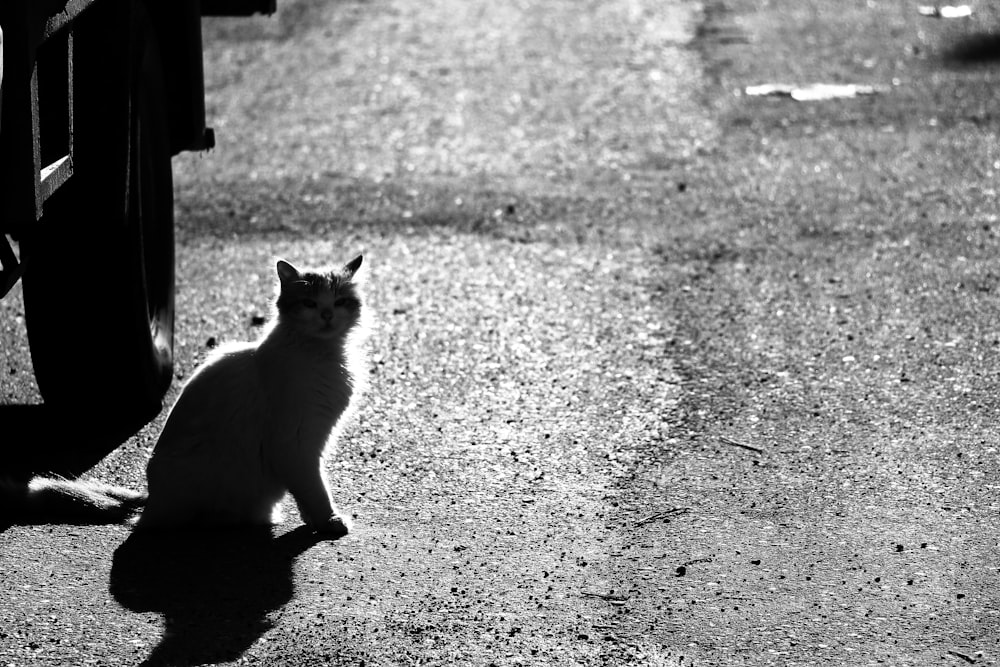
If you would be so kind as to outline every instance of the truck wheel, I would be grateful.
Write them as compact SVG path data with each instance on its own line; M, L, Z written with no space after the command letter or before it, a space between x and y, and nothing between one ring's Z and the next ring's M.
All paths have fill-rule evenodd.
M75 62L76 94L74 175L45 204L39 233L26 237L21 244L26 260L23 289L27 330L37 384L46 403L67 408L96 410L112 419L151 419L159 410L172 376L174 305L173 189L162 71L152 30L138 8L130 17L132 41L124 46L86 41L86 31L77 29L78 55Z

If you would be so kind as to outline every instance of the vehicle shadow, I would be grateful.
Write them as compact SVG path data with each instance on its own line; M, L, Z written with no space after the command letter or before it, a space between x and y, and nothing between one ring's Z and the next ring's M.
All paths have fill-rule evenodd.
M292 571L295 559L312 546L325 539L304 526L275 538L270 528L192 531L136 530L114 553L109 589L114 599L133 612L155 611L163 615L165 624L163 636L143 665L216 663L236 660L271 627L268 615L290 601L294 591Z
M969 35L965 35L959 40L951 44L943 54L944 62L956 67L995 66L1000 62L1000 35L993 33L977 33Z
M127 439L135 434L155 415L99 414L89 410L58 409L45 404L0 405L0 470L5 477L26 478L36 474L52 474L70 477L78 476L96 464Z

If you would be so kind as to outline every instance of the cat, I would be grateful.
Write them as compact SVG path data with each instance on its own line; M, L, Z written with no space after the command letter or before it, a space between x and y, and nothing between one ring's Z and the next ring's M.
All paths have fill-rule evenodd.
M126 521L141 507L136 529L214 525L269 525L280 520L278 506L287 492L295 499L302 520L316 532L338 537L348 533L352 522L334 507L323 466L324 454L354 410L365 377L363 346L368 327L362 297L362 255L333 271L301 271L282 259L277 262L278 290L274 315L257 342L222 345L190 377L170 411L147 466L147 493L143 494L96 482L35 477L25 488L8 481L0 483L0 500L36 521L51 512L90 523Z

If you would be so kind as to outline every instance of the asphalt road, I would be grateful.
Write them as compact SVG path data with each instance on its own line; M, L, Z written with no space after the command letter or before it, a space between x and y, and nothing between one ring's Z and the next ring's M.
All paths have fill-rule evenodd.
M376 314L369 393L329 465L340 506L355 516L356 531L341 541L316 543L289 521L272 535L231 534L142 539L124 527L14 526L0 534L0 664L452 664L851 665L996 664L1000 649L997 520L997 241L994 75L989 57L965 63L960 47L1000 18L984 4L965 23L928 22L906 3L754 3L750 2L382 0L367 2L283 2L277 18L206 21L207 106L220 140L215 152L176 160L178 252L177 389L215 341L252 338L273 290L275 256L308 265L341 262L364 250L372 270L369 299ZM0 304L4 403L36 403L17 292ZM780 80L870 83L886 87L875 97L813 104L746 97L743 86ZM86 473L138 488L162 416Z

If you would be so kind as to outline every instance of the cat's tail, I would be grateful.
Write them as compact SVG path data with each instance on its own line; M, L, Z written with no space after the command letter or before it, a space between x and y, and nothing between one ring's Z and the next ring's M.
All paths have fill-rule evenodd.
M71 480L54 477L35 477L27 482L0 478L0 519L19 524L41 524L56 523L79 524L102 524L125 523L141 510L146 500L146 494L94 481Z

